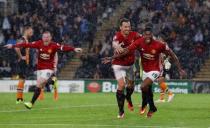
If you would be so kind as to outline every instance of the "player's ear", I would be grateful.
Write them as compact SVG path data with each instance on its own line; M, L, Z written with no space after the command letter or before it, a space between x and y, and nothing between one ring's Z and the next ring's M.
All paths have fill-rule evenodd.
M119 27L121 31L122 27L122 26L120 25Z

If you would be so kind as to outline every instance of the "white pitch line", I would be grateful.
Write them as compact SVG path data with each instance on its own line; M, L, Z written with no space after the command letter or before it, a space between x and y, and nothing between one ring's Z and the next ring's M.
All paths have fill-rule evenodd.
M79 124L0 124L0 126L65 126L80 127L114 127L125 128L129 128L127 127L132 128L187 128L185 127L181 127L165 126L154 126L150 125L152 126L137 125L134 126L130 125L110 125L106 124L108 125L104 124L83 124L85 125Z
M70 106L66 106L54 107L40 108L32 108L33 111L46 110L61 109L76 108L81 108L96 107L105 107L112 106L116 106L116 104L103 104L105 105L101 104L96 104L92 105L82 105ZM27 109L23 110L4 110L0 111L0 113L8 113L17 112L21 112L30 111Z

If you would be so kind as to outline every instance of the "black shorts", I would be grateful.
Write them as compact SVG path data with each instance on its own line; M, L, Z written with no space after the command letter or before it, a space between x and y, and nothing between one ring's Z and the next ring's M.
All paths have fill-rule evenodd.
M161 76L165 78L166 74L167 74L171 73L169 71L164 69L162 74L163 75Z
M17 73L19 76L19 78L25 79L29 74L29 64L28 66L25 60L22 60L18 62L17 65Z

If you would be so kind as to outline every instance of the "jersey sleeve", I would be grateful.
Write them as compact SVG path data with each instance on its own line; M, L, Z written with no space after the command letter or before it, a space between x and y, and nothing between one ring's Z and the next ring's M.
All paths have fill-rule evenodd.
M140 41L142 40L138 39L137 40L132 43L132 44L128 46L128 50L131 51L137 50L137 47L138 49L140 45Z
M142 35L137 32L135 34L134 40L136 40L142 37Z
M58 43L56 43L55 48L56 50L65 51L74 51L75 48L69 45L62 45Z
M167 54L168 54L168 53L170 49L167 43L163 42L161 42L161 52Z
M39 48L40 44L39 46L39 41L35 41L30 43L20 42L12 46L15 47L22 48L20 47L27 48Z
M112 44L113 48L118 48L119 44L119 38L117 34L115 34L115 36L113 38Z

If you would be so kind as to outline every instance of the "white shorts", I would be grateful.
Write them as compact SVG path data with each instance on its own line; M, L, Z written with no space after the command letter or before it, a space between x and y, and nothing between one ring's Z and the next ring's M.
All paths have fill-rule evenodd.
M51 77L54 72L54 71L49 69L46 69L42 70L37 70L37 80L38 80L42 79L47 80Z
M145 78L149 78L154 82L160 75L160 71L153 71L147 72L143 71L142 81L143 80L147 79Z
M126 66L116 65L112 65L112 66L114 73L115 77L117 80L123 78L125 81L125 77L126 77L130 80L134 80L134 75L133 66Z

